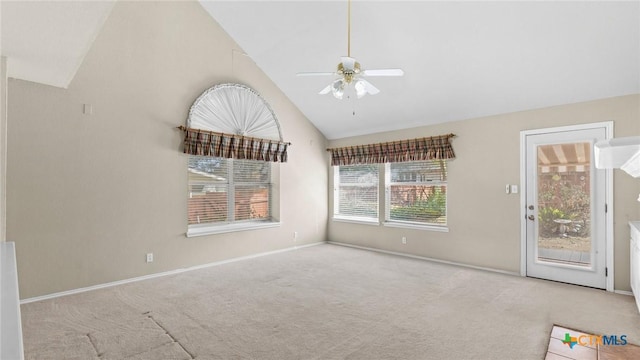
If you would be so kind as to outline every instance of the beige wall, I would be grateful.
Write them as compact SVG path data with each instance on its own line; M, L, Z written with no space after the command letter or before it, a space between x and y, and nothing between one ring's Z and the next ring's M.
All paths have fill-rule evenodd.
M449 162L448 185L448 222L450 231L446 233L329 221L329 240L434 258L519 273L520 267L520 195L505 195L504 184L520 184L520 131L576 124L613 120L615 137L640 135L640 95L627 96L456 122L330 141L330 147L372 143L452 133L457 135L452 141L457 158ZM614 170L614 232L615 290L629 290L629 233L628 220L640 220L640 203L636 201L640 190L640 179L635 179L620 170ZM401 236L407 236L407 245L401 243ZM332 179L328 188L333 189ZM330 212L333 205L330 196Z
M324 137L239 48L196 2L118 2L68 90L17 80L9 80L8 121L7 237L17 245L21 298L26 298L302 244L331 240L517 272L520 265L519 196L504 194L504 183L519 184L519 134L521 130L613 120L616 136L640 135L640 97L636 95L332 141L331 146L377 142L454 132L457 136L453 141L458 158L449 165L449 234L332 222L327 219L330 183ZM223 82L240 82L257 90L271 105L280 121L285 141L293 142L289 162L280 166L280 227L186 239L186 205L187 157L179 152L182 135L173 128L184 123L191 103L208 87ZM640 204L634 201L640 191L640 181L615 170L615 233L616 289L629 290L627 221L640 219ZM82 115L82 104L92 104L94 115ZM154 252L155 262L148 264L144 262L146 252ZM408 245L401 245L400 236L408 236ZM293 231L299 232L297 241L293 242Z
M6 241L6 180L7 146L7 93L7 59L3 55L0 59L0 241Z
M246 255L326 240L327 208L327 172L326 139L241 50L196 2L118 2L67 90L13 79L9 80L8 201L8 238L16 242L18 260L21 298L26 298ZM180 152L182 135L175 127L184 124L192 102L207 88L223 82L243 83L257 90L271 106L279 119L285 141L292 142L288 163L280 165L280 227L192 238L187 238L187 156ZM93 105L93 115L82 115L83 104ZM154 263L145 263L146 252L154 252ZM297 242L292 239L294 231L298 232Z

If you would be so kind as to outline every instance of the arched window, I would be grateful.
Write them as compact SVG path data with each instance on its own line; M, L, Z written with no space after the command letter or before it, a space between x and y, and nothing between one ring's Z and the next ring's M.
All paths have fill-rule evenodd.
M180 127L185 133L184 152L189 154L188 171L188 236L194 236L280 225L277 218L278 199L274 199L274 187L278 186L276 173L278 168L274 163L286 161L289 144L282 141L281 129L274 112L263 98L251 88L238 84L221 84L208 89L195 101L190 110L186 128Z

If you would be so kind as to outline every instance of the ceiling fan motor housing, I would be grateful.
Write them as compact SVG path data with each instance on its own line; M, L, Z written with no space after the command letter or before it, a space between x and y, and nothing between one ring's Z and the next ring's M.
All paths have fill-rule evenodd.
M359 62L355 61L353 69L345 69L343 63L339 63L337 67L337 74L343 76L344 80L347 84L350 84L353 80L355 76L359 74L361 70Z

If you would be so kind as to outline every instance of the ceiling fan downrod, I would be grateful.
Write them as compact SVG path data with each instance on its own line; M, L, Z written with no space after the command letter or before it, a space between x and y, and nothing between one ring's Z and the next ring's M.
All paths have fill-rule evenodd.
M348 41L347 45L348 49L347 54L348 57L351 57L350 52L350 44L351 24L351 0L348 0L348 14L347 12L348 18Z

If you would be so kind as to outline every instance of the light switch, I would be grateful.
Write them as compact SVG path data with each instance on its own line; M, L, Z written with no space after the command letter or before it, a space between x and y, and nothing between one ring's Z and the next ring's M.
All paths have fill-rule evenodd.
M510 186L508 183L505 188L505 192L506 194L510 194Z
M518 185L511 185L510 187L511 193L516 194L518 193Z

